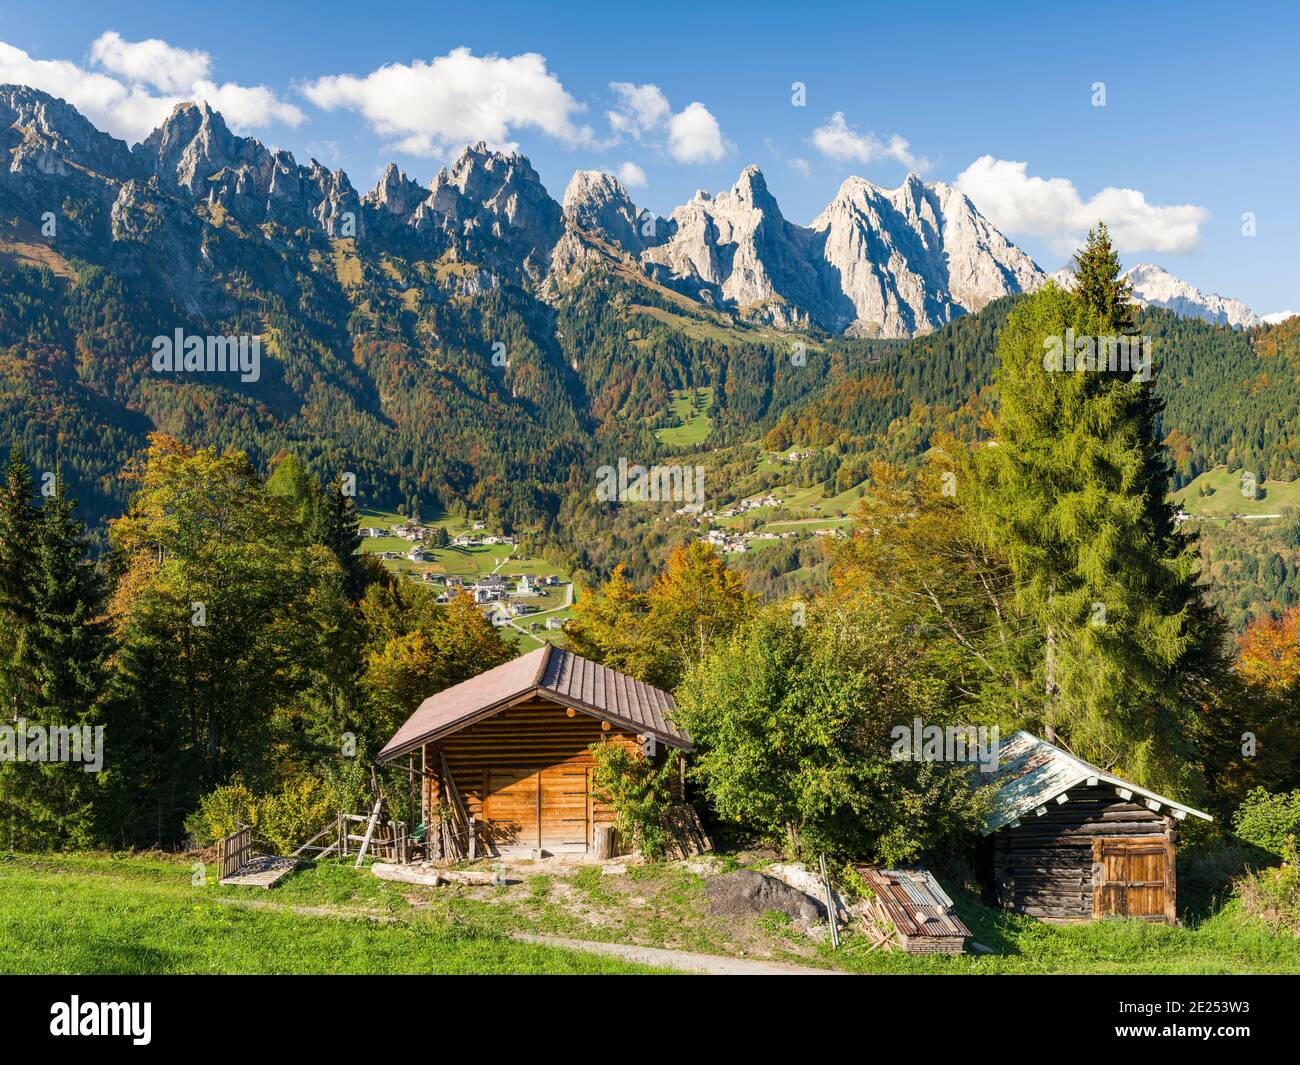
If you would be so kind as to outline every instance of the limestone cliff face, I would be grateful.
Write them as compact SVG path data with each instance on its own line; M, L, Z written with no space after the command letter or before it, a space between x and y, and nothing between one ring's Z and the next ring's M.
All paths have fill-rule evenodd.
M344 174L232 133L220 115L204 103L180 103L162 125L132 149L99 131L63 101L21 86L0 87L0 115L11 161L0 187L34 207L66 190L101 203L107 238L127 249L148 246L159 262L170 264L162 283L178 286L187 305L199 297L200 275L223 255L238 257L238 248L204 233L199 216L235 218L246 233L270 223L293 233L305 230L331 238L354 237L401 249L407 257L456 260L479 269L477 289L509 282L550 297L595 263L614 260L690 296L753 321L783 327L813 324L830 331L901 337L923 333L1000 297L1041 285L1043 271L993 227L964 195L944 184L926 184L913 173L895 190L850 177L824 211L806 227L787 220L757 167L746 167L733 187L715 196L701 191L664 219L639 209L617 178L600 171L577 171L557 204L525 157L471 145L426 188L390 163L375 187L361 197Z
M1043 271L985 220L966 197L944 184L927 185L913 173L897 189L883 189L857 177L846 180L832 202L807 228L786 221L757 167L748 167L732 189L715 197L703 191L670 215L667 239L640 253L645 264L660 280L677 280L715 291L723 302L749 318L780 326L811 322L829 330L895 337L921 334L1000 297L1040 285Z

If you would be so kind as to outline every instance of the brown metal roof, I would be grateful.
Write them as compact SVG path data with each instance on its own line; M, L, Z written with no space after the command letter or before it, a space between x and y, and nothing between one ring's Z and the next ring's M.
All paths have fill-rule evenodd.
M667 692L562 649L554 648L543 670L540 688L566 704L588 709L634 725L639 729L652 732L666 740L676 740L678 746L690 746L690 737L674 726L670 718L675 708L673 696Z
M900 934L906 936L968 937L971 933L952 909L952 902L932 874L923 869L882 869L871 867L859 867L862 875L886 909Z
M549 644L425 699L376 756L383 762L433 739L494 714L530 695L538 694L564 705L657 737L670 746L691 750L690 737L670 721L676 704L669 693Z

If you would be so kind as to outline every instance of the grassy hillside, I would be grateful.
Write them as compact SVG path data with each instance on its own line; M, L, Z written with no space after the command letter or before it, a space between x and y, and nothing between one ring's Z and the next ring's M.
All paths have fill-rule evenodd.
M992 954L926 958L866 951L867 941L848 928L838 953L773 913L726 919L708 912L706 878L748 862L736 854L694 865L651 865L603 874L599 868L540 865L505 887L456 885L431 888L389 883L345 865L303 866L269 892L215 885L193 886L189 860L151 855L7 855L0 857L0 973L629 973L647 970L604 957L518 943L510 934L544 934L842 968L861 973L1037 974L1064 973L1300 973L1300 941L1244 916L1236 900L1194 927L1175 928L1122 919L1061 928L990 909L955 885L948 884L962 918Z
M1191 515L1213 517L1275 515L1289 508L1300 508L1300 480L1288 482L1270 480L1255 484L1253 495L1242 490L1246 472L1240 469L1230 470L1225 466L1219 466L1205 472L1174 494L1173 498Z
M630 973L651 971L613 959L520 943L486 931L470 931L440 917L426 915L406 900L409 891L343 867L320 867L301 876L298 884L266 893L216 885L193 886L191 865L184 860L144 857L0 855L0 972L11 974L194 973L239 974L433 973L446 974Z
M657 430L656 436L662 444L675 448L688 448L702 445L712 429L712 422L709 414L714 404L714 387L708 386L703 388L678 390L673 392L672 409L677 425Z

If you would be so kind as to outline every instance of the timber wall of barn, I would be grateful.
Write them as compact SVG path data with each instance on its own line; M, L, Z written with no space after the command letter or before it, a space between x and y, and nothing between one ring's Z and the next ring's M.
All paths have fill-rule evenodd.
M1071 789L1067 803L1047 802L1047 812L1037 817L1032 811L1022 818L1019 827L1006 826L994 835L993 873L998 901L1003 907L1040 918L1064 920L1086 920L1094 917L1094 839L1161 836L1173 840L1173 820L1154 812L1140 803L1123 799L1110 787Z
M562 786L570 793L569 803L575 802L576 781L585 780L585 790L590 791L591 769L596 765L589 746L602 739L634 751L642 749L636 733L611 724L603 730L601 720L577 711L544 699L534 699L502 711L425 746L424 809L426 818L437 810L443 787L442 755L470 818L478 821L486 838L492 839L492 825L484 810L484 801L504 770L533 771L562 767L562 773L543 778L543 789ZM594 828L615 823L613 810L593 794L586 799L587 843L591 845ZM661 763L668 749L659 742L654 762ZM499 837L493 841L506 846L525 841Z

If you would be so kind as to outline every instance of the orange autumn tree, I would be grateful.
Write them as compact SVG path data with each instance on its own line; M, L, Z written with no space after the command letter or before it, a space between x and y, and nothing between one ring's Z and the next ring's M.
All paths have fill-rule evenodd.
M1295 690L1300 681L1300 607L1293 607L1279 619L1261 618L1251 623L1238 639L1237 669L1247 683L1270 693L1279 694Z
M1236 704L1242 755L1227 766L1233 790L1239 793L1249 784L1259 784L1272 789L1292 787L1300 761L1300 722L1294 709L1300 692L1300 607L1293 607L1279 619L1261 618L1251 623L1237 641L1236 673L1242 685ZM1233 730L1234 744L1238 732Z
M745 591L742 576L726 567L724 560L709 543L698 541L677 547L645 593L638 592L625 577L622 566L617 566L599 595L585 589L565 631L567 644L573 651L668 690L675 688L691 665L701 660L716 640L726 636L753 611L755 599Z

